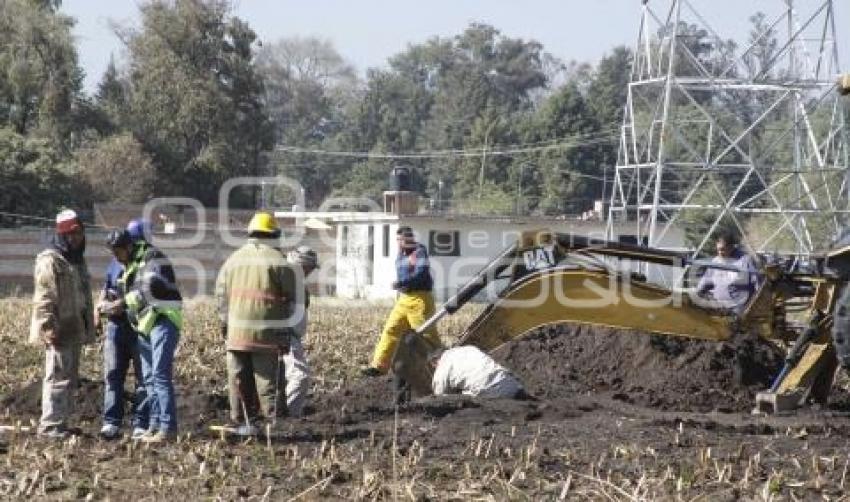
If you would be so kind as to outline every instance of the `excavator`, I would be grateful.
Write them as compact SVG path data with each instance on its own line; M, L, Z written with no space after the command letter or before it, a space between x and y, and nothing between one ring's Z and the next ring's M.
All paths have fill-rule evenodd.
M803 261L789 257L764 257L758 272L758 285L742 309L730 310L717 307L697 296L687 280L695 278L699 269L726 267L709 261L691 260L690 254L541 230L522 233L521 238L486 265L414 333L421 334L474 299L484 297L488 305L459 336L457 345L474 345L487 353L540 328L565 323L594 325L658 335L722 342L737 336L757 336L788 347L783 368L769 389L757 395L755 411L763 413L788 412L810 403L826 404L839 361L850 368L850 289L844 287L850 278L850 241L828 253ZM427 361L429 348L413 336L400 343L394 358L394 372L408 385L413 395L429 395L431 371ZM639 271L642 264L659 267L682 279L679 287L667 287L651 282Z
M429 347L419 336L445 316L455 313L474 298L483 296L488 304L459 337L457 345L472 345L488 352L545 326L573 323L624 329L657 335L723 342L738 336L757 336L787 348L783 366L770 387L756 396L754 413L786 413L810 404L826 405L838 365L850 370L850 288L845 287L850 279L850 236L828 253L802 260L797 257L764 257L757 275L759 284L742 309L731 310L714 307L697 296L688 281L707 267L725 268L717 264L690 260L690 254L540 230L524 233L519 240L496 257L454 295L435 314L398 344L393 363L394 374L411 395L430 395L432 370L428 360ZM666 287L649 281L639 270L649 267L666 269L669 276L682 278L678 287ZM840 75L835 89L843 96L850 95L850 74Z

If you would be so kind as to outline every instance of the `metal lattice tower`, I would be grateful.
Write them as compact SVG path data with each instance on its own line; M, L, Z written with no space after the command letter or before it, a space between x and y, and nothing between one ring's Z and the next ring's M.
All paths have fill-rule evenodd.
M638 38L628 91L608 218L609 238L615 221L634 221L639 241L651 246L671 247L669 232L674 228L685 231L694 254L709 250L713 233L722 227L737 228L748 247L758 252L773 251L806 254L822 250L841 229L849 208L847 184L848 148L844 101L835 90L839 69L833 1L807 1L804 10L792 0L781 0L783 14L772 20L763 18L760 33L753 32L746 44L739 45L718 35L689 0L666 0L663 11L655 10L662 2L644 0Z

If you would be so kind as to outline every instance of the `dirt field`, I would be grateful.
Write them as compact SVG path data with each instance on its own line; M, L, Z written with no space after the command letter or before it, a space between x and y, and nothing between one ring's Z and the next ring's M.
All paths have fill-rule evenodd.
M356 369L366 362L386 307L318 300L312 310L307 349L315 375L308 417L285 422L282 437L274 440L224 440L208 432L208 425L223 422L227 414L223 345L214 326L211 306L203 301L191 304L176 363L181 434L178 444L153 448L123 440L108 442L97 438L101 405L100 354L95 346L86 352L75 423L81 434L64 442L54 442L24 433L0 433L0 497L120 499L320 499L549 499L636 500L837 499L843 497L850 458L850 402L841 391L830 410L808 411L792 417L757 417L749 414L753 393L765 386L781 362L775 350L757 343L715 344L671 341L634 333L617 333L580 327L545 330L497 352L496 356L521 376L538 402L480 401L464 398L427 398L396 409L391 405L389 379L362 381ZM29 311L26 300L0 301L0 340L4 353L0 374L0 424L30 424L38 418L41 349L25 345ZM442 326L448 341L470 319L461 313Z

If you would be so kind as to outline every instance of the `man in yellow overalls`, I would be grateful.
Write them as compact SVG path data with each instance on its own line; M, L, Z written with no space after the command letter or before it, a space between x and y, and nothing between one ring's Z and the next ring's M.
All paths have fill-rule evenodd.
M393 284L393 288L399 292L394 307L386 321L379 341L375 349L370 366L363 369L362 374L366 376L379 376L388 373L397 346L402 335L409 330L417 328L436 312L433 294L433 280L431 275L427 249L421 244L417 243L410 227L399 227L396 233L399 253L396 259L397 280ZM438 333L432 328L423 334L425 340L435 348L442 346Z

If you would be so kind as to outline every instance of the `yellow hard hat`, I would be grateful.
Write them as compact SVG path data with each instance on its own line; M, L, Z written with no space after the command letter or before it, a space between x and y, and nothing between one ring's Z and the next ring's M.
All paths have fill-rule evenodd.
M248 227L249 233L260 232L276 235L280 233L280 229L274 216L267 212L256 212L253 216L249 223Z

